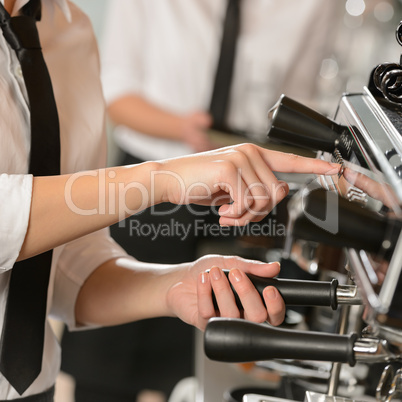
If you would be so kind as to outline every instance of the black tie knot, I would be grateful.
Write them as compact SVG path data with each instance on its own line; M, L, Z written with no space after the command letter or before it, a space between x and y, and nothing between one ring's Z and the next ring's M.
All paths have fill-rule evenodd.
M26 5L22 7L21 12L22 15L30 16L34 17L37 21L41 21L41 1L39 0L30 0Z
M3 34L5 38L13 49L17 51L24 49L41 49L38 32L36 26L36 22L33 17L23 16L17 16L0 22L1 26L3 30Z

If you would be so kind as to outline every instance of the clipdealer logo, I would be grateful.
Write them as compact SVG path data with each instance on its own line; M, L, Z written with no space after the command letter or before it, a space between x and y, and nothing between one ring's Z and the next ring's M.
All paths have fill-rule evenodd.
M252 184L244 191L240 169L237 178L238 182L232 186L228 183L215 183L212 188L202 181L187 184L181 176L171 171L151 171L150 176L150 181L148 189L143 183L134 180L128 183L116 181L116 172L111 168L95 171L79 172L71 175L66 182L64 194L65 202L72 212L85 216L111 214L118 214L120 222L126 217L139 213L147 208L151 208L158 203L156 199L156 184L157 176L165 176L164 178L159 177L159 181L163 180L176 181L175 185L177 193L172 209L161 213L153 209L151 210L154 215L171 213L184 204L196 216L198 211L193 210L191 204L205 204L205 200L211 200L210 207L217 208L223 203L227 203L228 194L234 199L268 200L270 205L276 205L275 199L284 184L272 183L272 189L260 183ZM97 198L91 199L92 207L82 208L74 199L74 186L86 186L82 180L97 180L98 191ZM257 216L266 216L270 210L260 211L254 211L252 204L247 210ZM225 194L215 197L215 190L225 188ZM260 195L252 195L252 191L259 187L263 187ZM130 209L130 203L134 198L136 209ZM77 193L84 193L86 188L80 188Z
M273 236L278 237L286 237L286 226L282 223L278 223L276 219L271 219L265 222L259 224L253 223L243 226L235 226L233 227L221 226L217 223L207 223L202 219L196 219L194 222L186 224L181 223L174 219L170 219L169 222L156 224L144 223L136 219L131 219L129 226L129 235L135 237L148 237L153 241L161 237L177 237L182 241L187 239L189 235L196 237L217 237L240 236L249 236L253 237L262 236L269 237Z
M111 169L101 169L97 171L88 171L75 173L70 176L65 185L64 194L65 201L69 209L76 214L86 216L110 214L114 214L118 213L120 219L124 219L124 217L138 212L144 209L149 205L150 199L147 188L141 183L134 181L129 183L115 182L116 172ZM92 178L98 182L98 189L97 200L93 200L95 207L85 209L76 204L73 195L73 188L81 178ZM136 190L138 200L141 200L140 204L136 210L130 210L127 205L126 201L127 193L132 190Z

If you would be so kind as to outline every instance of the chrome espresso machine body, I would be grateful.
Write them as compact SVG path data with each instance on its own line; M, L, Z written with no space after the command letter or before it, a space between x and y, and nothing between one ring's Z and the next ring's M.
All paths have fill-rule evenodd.
M286 362L315 361L331 362L331 368L325 392L306 389L304 401L387 401L402 400L402 164L402 56L400 64L388 63L378 66L371 75L369 86L360 93L346 94L341 98L335 118L331 120L285 96L281 97L270 113L269 139L317 151L317 157L341 163L341 170L337 176L323 176L303 186L288 202L289 220L284 253L290 255L294 241L301 240L315 244L322 244L342 249L345 259L344 269L347 282L340 285L336 279L329 281L303 281L251 278L259 291L269 284L276 285L287 305L329 306L335 310L342 306L336 332L304 331L251 323L244 320L215 318L210 321L204 335L205 354L212 360L231 362L270 361L278 359ZM354 367L360 365L369 368L377 364L381 366L374 395L366 395L363 390L359 395L338 394L341 366ZM274 401L281 400L271 396L246 394L242 401L253 402ZM402 24L397 28L397 39L402 46ZM351 314L351 306L358 306L358 313Z

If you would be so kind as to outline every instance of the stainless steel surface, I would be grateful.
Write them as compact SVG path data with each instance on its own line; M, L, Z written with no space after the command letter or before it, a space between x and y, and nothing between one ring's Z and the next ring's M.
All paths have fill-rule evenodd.
M375 197L371 194L367 195L363 188L365 207L384 215L383 208L385 202L389 202L387 206L390 214L401 219L402 191L402 180L397 171L401 164L402 152L402 137L383 110L367 89L366 87L362 93L345 95L341 100L336 119L341 124L348 126L357 146L364 158L367 167L362 166L357 157L345 162L346 166L367 178L381 191L381 197ZM372 327L387 325L389 310L396 296L395 292L402 269L402 240L399 239L387 268L383 279L379 279L377 262L365 251L352 249L346 250L351 269L362 298L368 307L364 313L364 319ZM361 196L356 194L357 183L351 183L352 185L345 188L338 187L337 191L348 198L353 198L361 202ZM384 239L383 246L388 247L389 239ZM389 157L391 149L393 157Z
M332 366L329 382L328 389L328 395L333 396L337 394L338 390L340 375L342 364L335 361ZM348 333L348 325L350 309L349 306L343 306L341 312L339 320L339 334L343 335Z
M401 263L402 259L402 232L399 237L398 242L396 246L395 251L390 262L381 290L379 294L379 298L384 307L389 308L391 304L393 296L395 292L396 286L401 275L402 265Z
M402 397L402 370L398 369L395 374L394 368L390 365L386 366L382 374L378 385L376 389L376 399L379 401L389 402L392 401L400 401Z
M359 338L355 343L353 349L355 355L356 361L364 362L368 363L381 362L386 362L393 361L401 359L401 353L394 353L391 349L390 345L386 340L375 338Z
M394 371L393 366L389 365L384 368L378 384L376 388L376 399L379 401L384 401L386 400L390 390L392 381L394 377Z
M368 90L364 87L364 93L354 95L352 94L342 97L342 104L353 116L357 117L349 127L356 142L360 145L360 149L370 168L375 173L382 174L385 182L389 183L398 198L400 204L402 201L402 180L398 175L395 169L401 164L400 156L396 161L388 159L386 155L389 150L395 149L398 155L402 156L402 144L400 134ZM352 129L355 125L359 131ZM378 163L379 169L377 168Z
M343 397L335 396L331 396L314 392L308 391L307 390L304 402L364 402L375 401L375 399L373 398L368 397L353 399L351 399Z
M362 190L355 187L350 187L347 192L346 197L349 201L352 201L357 202L363 205L364 206L368 203L367 194L362 191Z
M336 292L338 304L343 305L341 304L350 305L360 305L364 302L358 292L358 288L354 285L339 285L337 288L337 292Z
M310 191L315 187L324 187L326 190L336 192L347 199L384 216L388 215L402 219L402 179L399 172L402 162L402 135L391 122L388 116L365 87L362 93L348 94L342 97L335 121L348 127L353 143L348 149L352 151L346 160L339 152L332 155L318 152L318 157L339 162L345 168L352 170L373 185L376 191L359 186L359 182L347 182L345 175L318 178L313 182L307 183L290 202L288 233L286 248L287 255L291 255L294 241L291 236L294 218L303 213L303 191ZM381 254L374 256L363 250L345 248L349 276L353 278L356 286L340 285L337 290L338 303L347 309L350 304L364 304L363 317L367 328L354 344L353 350L357 363L369 366L373 363L401 362L402 351L402 306L397 303L398 282L402 273L402 234L397 242L392 256L387 260L384 255L391 244L389 234L385 233ZM307 392L305 401L368 401L376 399L367 396L346 398L337 396L340 374L342 365L335 363L328 374L328 393ZM346 312L340 319L339 334L348 333L347 325L348 321ZM301 367L299 371L289 369L288 374L302 379L305 369ZM337 211L326 209L327 216ZM395 382L402 382L402 378L395 378ZM390 400L390 389L385 400ZM398 394L397 385L393 394ZM297 368L297 362L292 365Z
M391 387L388 393L388 397L387 397L386 401L401 401L402 397L402 371L400 368L396 373L391 384Z
M362 93L348 94L342 97L336 116L337 123L347 126L354 141L348 160L343 158L339 151L332 155L325 153L318 153L319 158L340 162L343 168L350 169L369 183L369 187L359 186L359 182L347 182L345 175L318 178L314 183L306 183L305 189L300 191L289 204L295 208L289 212L287 251L292 249L293 240L291 234L294 227L294 218L303 212L302 191L311 191L313 187L318 185L329 191L336 192L350 201L359 203L363 208L367 208L383 216L390 216L402 219L402 179L400 174L402 163L402 135L391 122L388 116L365 87ZM401 233L389 260L384 257L391 244L390 233L385 233L380 254L376 257L363 250L345 248L349 275L354 279L356 287L339 287L337 291L338 304L351 305L350 300L357 298L364 306L363 318L367 327L354 345L353 350L357 362L369 365L380 362L400 363L402 354L402 306L399 302L398 293L402 272L402 237ZM337 397L338 386L341 364L334 363L329 377L327 394L319 394L312 392L306 394L306 401L366 401L375 399L368 397L350 399ZM342 326L348 321L342 316L340 324L340 334L347 330ZM392 395L398 395L397 385ZM326 209L325 214L337 213ZM398 376L394 382L402 382ZM386 400L391 400L388 392ZM402 122L402 110L399 115ZM359 293L353 294L354 289Z
M261 395L253 394L248 394L243 397L243 401L241 402L294 402L294 401L287 399L278 398Z
M373 311L377 311L379 313L384 313L388 310L381 305L379 298L377 294L374 290L371 282L369 274L374 271L368 259L363 258L366 254L362 254L357 251L353 249L347 250L347 255L349 263L352 268L354 277L356 282L358 286L362 292L363 296L362 296L366 303L370 305ZM356 271L356 266L358 268Z

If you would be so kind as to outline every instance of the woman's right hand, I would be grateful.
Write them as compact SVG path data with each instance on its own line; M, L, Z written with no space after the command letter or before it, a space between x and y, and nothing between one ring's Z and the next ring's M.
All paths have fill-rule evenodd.
M173 159L164 160L157 163L158 167L154 174L154 186L157 202L168 202L176 204L192 204L219 206L220 224L227 226L237 226L259 221L265 217L288 193L289 189L287 183L278 180L273 172L302 173L333 175L338 173L340 166L326 161L289 154L265 149L253 144L242 144Z

